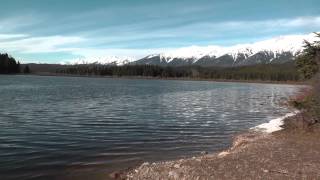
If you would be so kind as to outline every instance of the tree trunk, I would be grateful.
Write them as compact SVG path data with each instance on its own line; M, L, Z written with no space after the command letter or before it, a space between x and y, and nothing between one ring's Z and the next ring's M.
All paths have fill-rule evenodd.
M315 55L316 60L320 66L320 50L317 50L316 53L316 57Z

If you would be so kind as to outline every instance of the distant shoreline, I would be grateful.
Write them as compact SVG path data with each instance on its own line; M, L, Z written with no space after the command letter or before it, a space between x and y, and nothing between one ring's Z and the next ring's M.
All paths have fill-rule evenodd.
M79 75L67 74L47 73L43 73L37 72L39 73L23 74L20 75L26 75L45 76L65 77L77 77L96 78L101 78L120 79L133 79L152 80L167 80L186 81L199 81L218 82L225 82L244 83L249 83L268 84L278 84L297 85L307 85L308 83L304 81L273 81L253 80L245 80L225 79L216 79L196 78L164 78L160 77L140 76L109 76L89 75ZM16 74L19 75L21 74Z

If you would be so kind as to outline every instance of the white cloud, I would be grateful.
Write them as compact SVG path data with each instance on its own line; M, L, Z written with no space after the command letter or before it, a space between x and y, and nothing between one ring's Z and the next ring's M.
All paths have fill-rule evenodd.
M33 14L26 14L22 16L9 17L5 17L1 18L0 16L0 32L10 32L30 26L32 26L42 21L43 21L43 19Z
M281 34L284 32L298 32L303 30L316 31L320 29L320 16L308 17L299 17L287 19L272 19L253 21L234 21L212 22L203 22L191 24L174 28L170 28L158 31L161 33L168 33L170 32L178 37L187 37L210 38L221 38L240 37L244 34L251 34L254 36L264 34Z
M53 52L57 53L61 52L68 53L76 57L116 56L130 56L137 59L149 54L158 53L166 51L172 51L176 49L169 46L162 48L143 47L139 49L129 48L121 48L129 44L138 47L140 42L151 42L155 39L160 39L164 42L169 41L164 44L170 44L174 38L182 37L186 39L201 39L213 40L222 39L226 41L236 37L241 38L243 34L249 34L252 30L252 39L263 38L263 35L278 34L282 34L283 30L293 30L309 28L316 30L320 30L320 16L312 17L299 17L288 19L274 19L254 21L238 21L216 22L197 23L178 26L171 26L164 24L165 27L157 29L151 31L142 29L148 26L150 22L144 22L137 24L124 25L122 28L116 27L107 30L111 33L103 33L105 29L96 29L91 31L87 31L81 35L73 36L60 35L46 36L33 36L29 34L9 33L1 27L7 26L11 29L15 29L22 26L34 25L37 21L33 20L31 16L26 18L32 20L29 22L21 17L3 20L0 19L0 50L22 54L52 53ZM118 48L113 48L114 42L121 46ZM103 37L97 37L97 34L108 34ZM233 37L228 37L230 33ZM165 45L159 44L160 47ZM57 57L57 60L62 58Z
M281 22L282 26L293 27L302 27L307 26L316 27L320 27L320 16L316 17L300 17L290 20L287 21L283 20L280 22L279 21L279 25Z
M83 35L92 37L96 42L107 43L114 43L126 45L126 42L143 41L147 42L156 39L163 39L166 45L172 42L176 45L179 41L174 42L171 40L181 38L188 40L189 39L197 39L211 41L217 40L224 41L234 41L234 38L243 38L245 34L249 40L248 33L254 39L260 38L262 36L266 36L276 34L284 34L300 32L304 33L320 29L320 16L307 16L305 17L275 19L258 20L254 21L243 21L201 22L189 23L189 24L177 26L166 21L165 22L159 21L154 22L146 21L135 24L131 24L94 29L82 33ZM94 36L103 34L103 36L95 39Z
M63 47L66 46L71 46L77 43L83 42L87 39L81 37L73 36L58 36L36 37L32 37L13 34L2 34L3 37L7 37L7 39L2 40L0 43L0 49L2 49L10 52L29 53L39 53L58 52L62 52L64 51ZM8 37L23 37L19 39L8 39Z
M154 48L136 49L110 48L66 48L62 50L68 51L73 54L73 55L87 58L94 57L113 56L123 57L127 57L129 56L133 58L133 59L137 59L147 55L149 54L158 53L169 50L172 50L176 48Z
M29 35L21 34L0 34L0 40L5 40L19 38L23 38L28 36Z
M214 24L210 24L213 26L219 26L227 28L232 28L259 27L285 27L289 28L291 27L295 27L314 26L320 26L320 16L312 17L307 17L309 16L305 17L299 17L288 19L272 19L256 21L234 21L222 22Z

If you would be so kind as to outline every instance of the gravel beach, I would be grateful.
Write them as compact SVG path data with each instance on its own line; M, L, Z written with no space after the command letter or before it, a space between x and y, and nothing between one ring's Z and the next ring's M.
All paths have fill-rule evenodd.
M181 159L173 161L150 163L143 163L141 166L125 172L111 174L116 179L142 180L159 179L183 180L196 179L202 180L209 179L282 179L320 179L320 126L317 124L309 127L305 127L299 115L284 120L284 129L271 133L264 133L250 132L244 133L234 138L233 146L229 149L225 151L217 153L203 155L186 159Z

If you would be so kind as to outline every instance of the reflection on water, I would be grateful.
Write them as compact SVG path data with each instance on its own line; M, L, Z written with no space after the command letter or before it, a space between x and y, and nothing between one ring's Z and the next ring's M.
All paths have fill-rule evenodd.
M0 169L1 179L106 179L111 171L135 165L144 161L155 161L194 155L204 151L217 151L227 147L233 134L286 114L290 110L280 106L279 102L296 92L297 86L285 85L205 82L181 81L108 79L98 78L52 77L22 76L0 76Z

